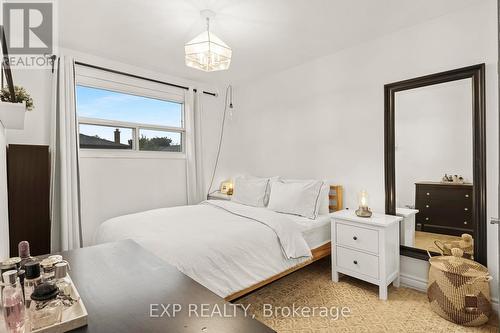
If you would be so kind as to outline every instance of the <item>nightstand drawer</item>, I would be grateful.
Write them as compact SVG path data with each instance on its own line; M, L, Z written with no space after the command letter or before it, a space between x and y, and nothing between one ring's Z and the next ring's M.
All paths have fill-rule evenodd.
M377 279L379 278L379 258L376 256L337 246L336 249L336 258L338 267L341 269L343 268L352 271Z
M342 245L362 250L376 254L378 254L379 249L378 238L378 231L376 230L360 227L339 223L337 223L336 236L336 241L338 245Z

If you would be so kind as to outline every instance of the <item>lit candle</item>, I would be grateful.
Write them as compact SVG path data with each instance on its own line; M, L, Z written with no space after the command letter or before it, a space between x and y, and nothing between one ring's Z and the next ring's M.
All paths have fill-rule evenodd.
M355 211L356 215L360 217L370 217L372 216L372 212L370 210L368 206L368 194L366 190L362 190L359 194L359 208Z
M361 193L361 197L360 204L361 207L365 207L369 206L367 204L367 192L363 190Z

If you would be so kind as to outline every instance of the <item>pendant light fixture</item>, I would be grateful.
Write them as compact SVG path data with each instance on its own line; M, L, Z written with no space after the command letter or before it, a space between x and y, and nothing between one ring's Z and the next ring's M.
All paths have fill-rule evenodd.
M215 13L210 10L201 10L201 15L206 21L207 30L203 32L190 41L185 46L185 64L190 67L208 72L228 69L230 65L232 52L231 48L210 31L210 19L215 18Z

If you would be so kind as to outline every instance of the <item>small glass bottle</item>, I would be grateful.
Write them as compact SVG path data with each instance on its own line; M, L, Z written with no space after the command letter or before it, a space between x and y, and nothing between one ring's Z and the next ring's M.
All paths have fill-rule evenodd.
M21 258L19 257L12 257L10 258L5 260L0 264L5 265L16 265L16 268L19 269L20 269Z
M0 266L0 275L1 273L3 277L3 273L9 271L13 270L17 270L17 268L15 264L3 264L1 265Z
M56 324L61 322L62 314L62 303L58 298L59 291L56 285L51 282L45 282L35 287L35 288L31 296L31 303L29 309L29 317L31 326L31 330L35 330Z
M20 282L21 290L22 288L23 297L26 301L26 298L24 292L24 285L25 275L25 271L21 269L20 268L17 272L19 273L17 274Z
M8 333L20 333L24 332L25 326L25 311L23 295L17 274L19 273L15 270L3 272L2 277L5 285L2 292L2 300L3 316Z
M71 281L67 273L68 268L68 264L66 262L62 262L55 265L55 278L54 276L56 286L59 288L60 294L69 297L71 296L71 292L72 288Z
M56 264L63 261L63 257L60 255L52 255L42 260L40 264L42 268L43 272L42 274L42 278L44 282L52 281L54 278L54 274L55 264Z
M40 273L40 265L37 261L33 261L25 264L25 270L24 291L26 307L29 308L31 300L31 295L34 291L35 287L42 283L42 279Z
M25 264L29 262L34 261L34 259L30 254L30 246L28 241L21 241L18 245L18 249L19 257L21 258L20 267L22 269L24 269Z

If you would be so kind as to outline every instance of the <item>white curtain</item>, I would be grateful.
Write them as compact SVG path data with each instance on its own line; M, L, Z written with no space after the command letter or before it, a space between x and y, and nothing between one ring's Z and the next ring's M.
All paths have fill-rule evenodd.
M75 73L74 58L66 56L62 56L56 60L53 78L53 89L51 131L51 245L52 251L68 250L81 247L82 243L82 238L80 218L79 177L78 150L78 136L75 103Z
M187 194L187 201L188 205L197 204L205 199L205 195L203 173L201 141L202 134L201 125L201 113L202 105L201 101L202 97L199 91L195 92L192 88L186 92L185 105L186 141L186 156Z

